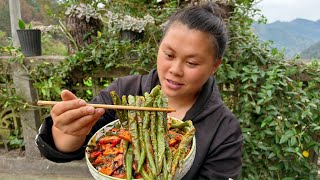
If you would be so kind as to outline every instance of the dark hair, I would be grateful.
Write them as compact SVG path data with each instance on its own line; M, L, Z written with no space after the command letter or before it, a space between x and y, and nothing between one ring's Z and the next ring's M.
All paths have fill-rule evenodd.
M216 58L221 58L225 51L228 38L226 27L224 20L225 15L223 9L213 2L208 3L196 6L193 6L178 10L178 11L171 15L164 29L164 37L171 25L176 22L179 22L185 25L190 29L195 29L207 33L211 37L216 49Z

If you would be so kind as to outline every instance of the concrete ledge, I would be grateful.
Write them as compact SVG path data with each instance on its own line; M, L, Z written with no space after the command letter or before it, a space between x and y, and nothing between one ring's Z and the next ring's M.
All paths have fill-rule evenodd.
M56 175L55 176L47 175L38 175L20 174L16 174L0 173L0 179L3 180L91 180L87 178L75 177L68 177Z
M0 156L0 178L11 179L20 179L17 177L25 177L30 176L30 179L42 179L46 177L45 179L52 177L52 179L80 179L84 180L88 179L93 179L89 171L84 159L79 161L74 161L66 163L55 163L43 158L39 159L31 159L23 157L14 157Z

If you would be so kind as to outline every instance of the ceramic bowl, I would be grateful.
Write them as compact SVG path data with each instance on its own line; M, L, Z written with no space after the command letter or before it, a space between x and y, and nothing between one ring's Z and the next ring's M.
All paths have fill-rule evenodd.
M173 179L176 180L182 179L185 174L189 171L194 160L196 152L196 142L195 135L193 138L191 150L190 151L186 158L184 160L185 162L182 169L177 168L176 173ZM87 163L88 168L94 179L99 180L124 180L122 179L106 175L98 171L91 163L89 159L90 155L90 146L87 146L85 153L86 165ZM90 145L102 136L114 126L114 124L119 123L119 120L114 120L116 121L111 122L100 129L92 136L88 143L88 145ZM182 120L177 120L180 121Z

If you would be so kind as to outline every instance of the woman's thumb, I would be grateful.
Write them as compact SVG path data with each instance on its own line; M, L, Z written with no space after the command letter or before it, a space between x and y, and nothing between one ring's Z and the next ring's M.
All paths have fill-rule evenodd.
M62 90L61 95L62 100L65 101L76 99L78 98L70 91L68 90Z

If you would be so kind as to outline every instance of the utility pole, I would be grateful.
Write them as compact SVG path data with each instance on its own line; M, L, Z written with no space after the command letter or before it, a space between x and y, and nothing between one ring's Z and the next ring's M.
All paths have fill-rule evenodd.
M16 31L18 28L18 20L21 19L20 2L20 0L7 0L9 1L10 17L11 27L11 31L13 42L13 46L15 47L19 47L20 45L18 38L17 31Z

